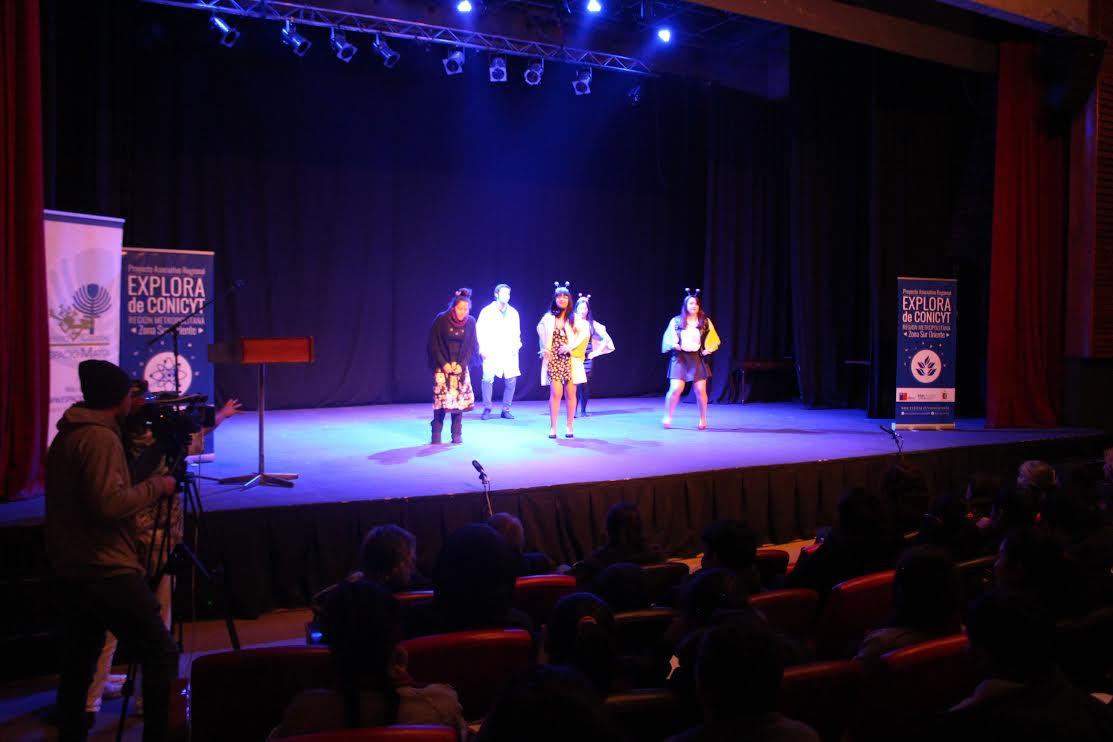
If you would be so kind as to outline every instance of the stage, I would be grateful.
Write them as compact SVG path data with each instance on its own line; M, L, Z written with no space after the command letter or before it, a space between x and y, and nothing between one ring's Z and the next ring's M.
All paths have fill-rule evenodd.
M661 428L662 401L657 397L592 400L589 418L576 420L575 438L548 439L547 404L525 401L514 406L515 420L480 420L478 411L465 415L462 445L428 445L430 409L424 404L274 411L266 414L267 470L300 474L293 488L261 487L246 490L201 479L206 538L200 549L207 562L225 564L237 614L252 615L278 607L304 605L310 593L350 569L361 534L378 523L397 522L418 535L420 565L430 571L442 537L458 525L484 517L484 497L471 460L480 460L491 478L495 510L514 512L525 522L528 544L570 564L599 545L604 514L612 503L626 499L640 504L650 535L672 555L690 555L699 551L699 532L714 518L730 517L744 519L768 543L811 537L818 526L834 522L836 500L847 485L862 485L875 490L882 470L895 460L895 441L861 410L810 410L795 402L710 406L708 431L698 431L695 405L682 402L671 430ZM908 460L923 469L932 492L957 491L973 470L1011 475L1019 461L1036 456L1056 461L1098 456L1106 437L1094 430L987 430L978 419L963 419L954 431L903 431ZM215 431L216 460L199 468L204 477L225 477L256 470L257 416L243 411ZM0 504L6 552L38 539L44 500Z

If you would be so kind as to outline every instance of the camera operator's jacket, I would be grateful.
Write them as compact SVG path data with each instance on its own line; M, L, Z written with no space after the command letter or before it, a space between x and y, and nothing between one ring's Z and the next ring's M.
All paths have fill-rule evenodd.
M120 427L111 410L96 410L75 404L66 411L58 424L58 433L49 449L46 470L46 544L49 558L56 576L71 579L98 579L128 573L144 573L137 555L136 513L155 504L158 499L157 481L148 480L132 485L124 451Z

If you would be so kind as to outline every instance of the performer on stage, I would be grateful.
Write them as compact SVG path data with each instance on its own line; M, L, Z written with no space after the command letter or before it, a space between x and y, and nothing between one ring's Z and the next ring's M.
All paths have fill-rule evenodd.
M480 419L487 420L491 415L494 378L499 377L504 378L504 385L501 418L514 419L510 411L517 379L520 374L518 353L522 345L519 314L509 303L511 287L501 282L494 290L494 301L481 310L476 326L480 354L482 358L483 372L481 387L484 408Z
M594 320L590 306L591 295L580 294L575 305L576 323L586 323L588 330L588 337L572 350L572 363L574 368L578 366L582 367L584 381L576 388L578 417L588 417L587 406L589 398L589 383L592 376L593 358L615 351L615 346L604 325ZM574 372L574 376L580 375Z
M433 373L433 418L431 422L431 444L440 444L445 413L451 413L451 439L454 444L462 444L462 413L474 408L474 394L468 369L469 360L477 349L475 319L469 315L471 304L471 289L461 288L455 292L447 310L437 315L431 328L428 343L428 358L430 369Z
M567 281L563 286L556 282L550 311L543 316L537 326L540 345L539 353L542 357L541 384L550 386L550 439L556 439L556 429L562 395L567 396L566 438L573 438L573 421L576 403L576 384L586 381L582 366L573 367L571 351L587 339L588 328L585 322L576 322Z
M666 396L666 413L662 421L664 428L671 427L673 414L686 382L693 382L699 406L699 430L707 429L707 407L708 403L707 382L712 373L707 357L719 348L720 340L710 319L703 311L700 290L685 289L686 294L680 315L673 318L666 327L662 340L662 353L671 353L668 375L670 386Z

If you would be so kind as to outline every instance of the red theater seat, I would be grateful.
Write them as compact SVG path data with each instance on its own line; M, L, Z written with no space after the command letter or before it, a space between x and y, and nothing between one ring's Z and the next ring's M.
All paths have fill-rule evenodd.
M626 732L626 738L640 742L651 742L664 739L679 733L685 729L685 717L679 699L672 691L663 689L637 689L608 696L605 701L606 706L615 722Z
M677 617L677 612L670 608L651 608L642 610L619 612L614 615L617 646L619 653L630 653L653 648L663 637L667 629Z
M434 595L433 590L414 590L394 593L394 596L403 607L416 604L432 602Z
M957 634L943 638L905 647L882 655L880 665L867 676L865 699L856 736L865 739L887 739L899 736L922 720L951 707L971 694L979 679L967 652L966 635Z
M192 739L218 742L225 740L239 742L265 739L273 727L279 723L287 706L298 692L311 688L336 687L337 682L332 658L325 648L298 646L253 649L204 655L193 661L190 681L189 716Z
M888 616L892 608L892 585L895 571L889 570L847 580L833 587L824 604L816 630L816 651L818 658L839 659L851 656L865 633L880 625Z
M786 668L781 688L778 709L788 717L808 724L813 727L825 742L837 742L852 723L857 713L857 706L862 683L862 667L860 663L849 661L831 661L803 664Z
M533 641L529 632L519 629L489 629L432 635L407 640L401 643L409 655L409 673L417 681L425 683L447 683L457 691L467 720L478 719L488 712L496 697L514 674L530 665L534 657Z
M450 727L435 725L393 725L389 726L334 731L284 738L288 742L459 742L456 730Z
M516 582L513 597L513 607L529 615L535 627L539 627L546 623L551 610L561 598L576 591L577 587L575 578L567 575L548 574L519 577Z
M756 553L756 567L761 577L763 585L768 586L777 578L786 574L791 555L785 550L776 548L759 548Z
M764 615L773 629L795 639L811 640L814 634L819 599L815 590L799 588L776 590L754 595L750 598L751 605Z
M689 573L688 565L678 562L667 561L657 564L643 565L642 569L648 578L651 594L651 599L654 603L671 600L674 590Z

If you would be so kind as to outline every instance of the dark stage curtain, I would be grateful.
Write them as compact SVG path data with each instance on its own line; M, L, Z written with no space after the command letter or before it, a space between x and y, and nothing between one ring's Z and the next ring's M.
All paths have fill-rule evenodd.
M30 496L41 488L41 469L45 451L49 396L49 367L43 225L42 108L41 98L39 9L37 0L0 3L0 179L0 338L0 466L0 501Z
M1036 75L1036 50L1031 44L1003 42L999 51L996 172L992 242L992 270L987 373L987 425L993 427L1040 427L1057 425L1061 410L1063 346L1064 212L1064 140L1044 129L1041 86Z
M733 366L745 360L779 360L792 356L792 325L788 240L786 158L786 103L771 102L715 87L707 94L707 207L704 288L706 307L722 340L722 347L714 357L714 371L710 393L712 401L720 397ZM784 388L776 377L750 374L746 382L754 388L742 392L757 400L775 395Z
M512 80L503 86L488 83L486 56L469 53L464 74L447 78L441 65L444 49L397 42L402 59L394 70L385 69L365 45L349 65L333 58L324 33L303 29L316 46L301 60L279 43L276 24L237 18L242 37L234 49L221 48L210 35L207 15L143 4L104 1L52 4L52 117L47 123L52 206L123 216L126 245L215 251L218 286L243 277L248 286L216 307L218 336L315 335L318 360L312 367L276 367L268 376L268 406L299 407L428 401L432 392L424 348L431 320L460 285L474 288L477 314L498 282L510 283L523 328L521 396L540 396L536 323L549 304L554 281L570 280L574 292L592 293L596 317L607 325L618 351L598 361L592 396L659 394L665 387L665 360L659 351L660 332L679 304L680 288L697 283L702 267L705 173L699 87L690 83L598 72L590 96L573 96L568 65L549 65L542 86L525 87L512 60ZM223 368L217 372L218 394L254 400L255 376L251 369ZM642 85L641 105L632 108L626 93L634 83Z

